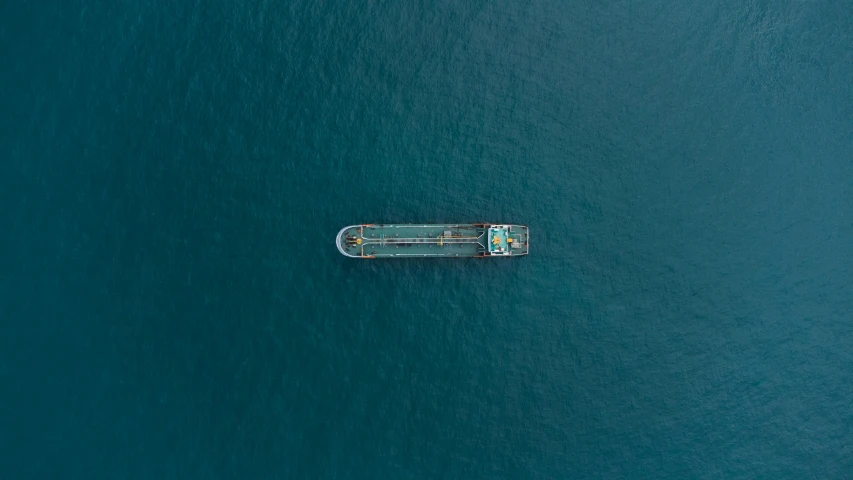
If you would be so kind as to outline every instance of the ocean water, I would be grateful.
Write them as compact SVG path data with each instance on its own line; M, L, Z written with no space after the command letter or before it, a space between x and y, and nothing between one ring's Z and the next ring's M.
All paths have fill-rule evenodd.
M0 2L0 479L378 478L853 479L853 5L848 1L458 1L452 2L167 0L49 0ZM362 222L466 222L515 222L531 226L531 255L510 260L351 260L339 255L332 242L340 226Z

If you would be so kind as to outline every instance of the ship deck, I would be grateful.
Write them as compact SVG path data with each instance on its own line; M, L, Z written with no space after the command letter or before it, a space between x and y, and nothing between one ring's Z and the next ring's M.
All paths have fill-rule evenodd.
M355 225L342 229L338 236L338 248L344 255L356 257L468 257L484 255L487 251L489 233L485 227L471 224L425 225L392 224L384 225ZM527 228L520 226L510 226L517 239L524 242L521 248L509 249L505 256L523 255L527 253Z

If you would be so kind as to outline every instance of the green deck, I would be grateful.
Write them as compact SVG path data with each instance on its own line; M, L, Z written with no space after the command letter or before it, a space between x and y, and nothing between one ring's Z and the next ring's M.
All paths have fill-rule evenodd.
M342 254L353 257L365 258L446 257L513 256L526 255L528 251L528 228L520 225L495 225L488 229L486 225L462 224L433 225L389 224L376 224L374 225L356 225L344 228L339 233L337 239L338 248ZM513 248L512 243L522 246Z

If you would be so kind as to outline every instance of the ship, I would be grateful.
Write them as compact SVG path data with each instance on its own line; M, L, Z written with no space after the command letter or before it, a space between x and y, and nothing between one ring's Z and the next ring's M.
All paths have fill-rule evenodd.
M347 257L373 259L384 258L439 257L473 257L480 258L507 257L527 255L529 251L529 230L526 225L475 223L473 224L430 224L426 225L404 224L369 224L351 225L343 228L337 233L336 246L340 253Z

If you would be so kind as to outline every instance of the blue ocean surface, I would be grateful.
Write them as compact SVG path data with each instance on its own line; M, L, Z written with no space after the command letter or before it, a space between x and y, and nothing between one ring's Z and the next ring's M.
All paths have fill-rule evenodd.
M557 479L853 479L853 1L800 1L454 1L8 0L0 9L0 479L552 478ZM332 240L340 227L360 223L507 222L530 226L531 254L521 259L353 260L339 255Z

